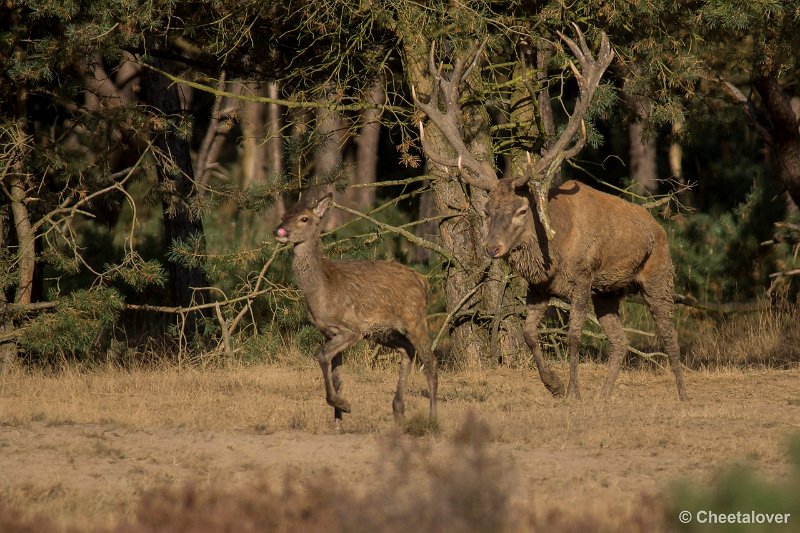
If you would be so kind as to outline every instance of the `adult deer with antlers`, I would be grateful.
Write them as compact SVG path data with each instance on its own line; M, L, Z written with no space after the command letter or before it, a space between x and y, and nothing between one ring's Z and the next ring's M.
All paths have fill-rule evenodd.
M457 168L461 179L472 186L489 191L485 212L488 228L484 252L492 258L504 257L514 271L528 282L527 307L524 335L543 383L554 396L561 396L565 392L562 382L543 359L537 336L537 329L552 296L571 302L567 339L570 367L568 394L580 399L578 380L578 354L581 334L591 302L610 343L609 369L602 391L604 398L611 395L628 344L619 315L620 300L628 293L641 292L651 312L674 373L680 399L687 399L680 363L677 337L672 321L674 301L673 270L665 231L645 209L575 181L567 181L551 190L551 184L563 161L576 155L584 146L586 139L584 116L605 71L613 58L613 51L604 33L596 58L576 25L577 42L560 33L559 37L570 49L580 68L569 62L580 91L575 107L562 133L543 152L535 164L529 160L524 176L498 180L490 162L478 160L469 150L460 133L461 110L459 104L460 85L478 61L483 46L475 46L467 56L456 59L449 79L445 79L442 66L437 67L432 46L429 67L432 78L431 98L426 102L413 93L414 103L441 132L456 154L454 158L435 152L426 141L422 122L420 126L420 137L427 157L440 165Z

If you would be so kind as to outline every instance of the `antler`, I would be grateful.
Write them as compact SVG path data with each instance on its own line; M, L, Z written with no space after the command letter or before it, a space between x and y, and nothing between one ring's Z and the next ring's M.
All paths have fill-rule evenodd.
M435 66L435 42L431 45L429 68L432 79L432 88L429 101L425 103L417 97L416 89L412 86L412 97L416 106L426 114L431 122L438 128L457 154L457 158L447 157L434 151L425 137L423 124L420 120L420 138L423 149L428 158L441 165L460 168L462 178L471 185L486 190L491 190L497 182L495 170L488 161L480 161L470 152L463 139L460 131L461 111L459 103L459 88L463 79L467 78L476 65L486 43L486 39L482 43L474 45L465 57L457 57L449 80L442 76L444 65Z
M595 58L587 44L584 35L576 24L573 25L579 44L558 31L559 37L567 44L580 65L580 71L571 60L569 65L579 86L579 95L573 112L565 128L553 144L545 150L540 159L533 164L529 153L527 169L524 175L513 181L517 188L529 182L534 175L539 176L535 181L534 192L537 198L537 208L549 240L555 235L546 212L547 197L553 178L564 160L575 156L585 145L587 136L584 119L594 94L606 70L612 61L614 54L606 34L602 32L600 50ZM580 137L574 138L580 129Z

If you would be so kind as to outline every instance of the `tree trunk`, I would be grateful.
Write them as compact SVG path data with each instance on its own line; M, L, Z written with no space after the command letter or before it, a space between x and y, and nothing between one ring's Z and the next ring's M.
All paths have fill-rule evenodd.
M243 101L241 105L240 123L242 128L241 159L242 176L241 185L242 189L247 188L252 182L263 183L266 179L265 150L263 140L265 129L265 105L261 103ZM243 93L253 96L259 96L264 93L260 83L245 83L242 88Z
M772 148L774 159L777 165L779 178L796 205L800 206L800 130L797 116L792 108L791 101L773 74L762 74L755 77L753 83L765 106L771 125L772 138L773 144Z
M267 167L269 171L270 177L276 184L282 179L284 170L282 144L283 143L282 128L283 121L282 114L282 107L276 104L268 104L267 109L267 129L266 133L267 157ZM279 191L276 195L276 203L272 220L276 223L285 211L285 206L282 194ZM279 88L277 82L273 82L268 85L268 97L275 99L279 98ZM276 224L269 224L270 228Z
M197 195L188 141L180 135L176 125L168 124L164 131L157 131L154 135L154 144L160 153L157 166L159 185L162 195L166 256L177 241L185 242L194 237L199 237L203 247L205 242L202 222L198 216L192 212L191 204ZM204 271L200 268L168 260L167 265L170 276L171 305L185 307L206 302L208 282ZM150 69L145 69L142 76L142 100L173 121L182 111L178 87L160 74ZM193 334L199 331L197 321L202 316L198 313L191 313L187 318L187 333ZM153 59L154 66L169 73L175 69L170 61Z
M9 204L9 200L4 194L0 194L0 248L7 249L10 244L9 223L10 219ZM4 341L0 340L0 374L3 374L10 370L15 363L17 354L17 349L16 344L12 341ZM7 311L8 299L8 295L4 286L0 285L0 338L12 332L14 328L12 320Z
M448 169L428 160L427 169L428 173L438 176L433 185L434 197L437 215L447 217L440 220L439 225L441 244L457 260L459 264L448 264L446 271L445 298L448 312L457 312L471 309L483 315L491 312L483 298L482 291L464 301L468 294L481 280L479 266L483 262L482 243L484 239L485 227L481 216L476 209L482 209L487 195L481 191L472 191L472 199L465 194L465 189ZM409 85L414 86L419 94L430 94L431 82L427 72L429 47L426 36L419 33L420 26L414 19L421 14L410 8L399 13L400 17L398 28L403 43L404 69ZM455 320L450 325L450 359L459 367L478 367L484 363L484 355L491 353L489 332L469 316ZM451 148L437 128L432 123L424 130L431 148L445 154L451 153ZM465 110L466 128L483 128L488 126L488 120L481 121L481 110L477 109ZM470 146L476 153L491 154L491 143L480 150L474 144ZM470 199L476 208L470 208ZM485 136L480 139L485 142Z
M430 189L420 194L418 220L424 220L433 218L436 214L436 205L434 192ZM435 221L429 220L421 224L416 225L414 231L415 235L426 240L435 241L438 239L438 225ZM414 246L412 257L413 261L419 263L428 263L433 258L433 253L430 249L419 246ZM426 180L425 187L430 184Z
M642 195L652 195L657 191L658 185L657 160L657 153L655 140L646 133L646 122L649 111L650 104L646 97L638 95L630 95L627 100L633 119L628 128L629 144L629 156L630 176L635 185L636 193Z
M379 109L370 108L365 110L361 113L362 124L358 135L355 140L357 146L355 171L352 183L362 185L375 183L377 175L377 167L381 125L379 121L382 113ZM350 207L362 210L371 208L375 201L375 188L371 187L349 188L346 197ZM386 98L382 79L377 79L366 96L366 103L380 105L384 103Z
M683 168L682 164L683 152L680 137L684 128L684 124L682 119L676 119L672 124L672 139L670 143L669 154L669 163L671 176L680 183L684 182Z
M36 237L32 226L26 201L28 192L24 181L19 174L10 178L11 208L17 241L17 283L14 301L19 304L29 304L32 300L35 266L35 245Z
M318 148L315 154L314 165L317 180L329 180L342 166L342 149L344 145L346 128L344 120L339 112L325 107L320 107L316 114L316 126L319 133L325 140ZM343 220L342 213L338 210L330 210L324 223L324 230L329 231L340 225ZM329 106L338 102L331 86L326 91L326 96L320 102ZM321 190L333 191L333 186L325 186Z

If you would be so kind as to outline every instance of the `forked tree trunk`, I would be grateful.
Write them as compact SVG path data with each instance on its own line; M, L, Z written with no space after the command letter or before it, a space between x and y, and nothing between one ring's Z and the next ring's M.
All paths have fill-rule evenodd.
M481 215L470 204L480 210L485 203L486 193L473 191L470 199L465 193L465 188L448 169L428 160L427 172L439 177L432 186L437 215L446 217L439 221L439 233L442 245L459 263L447 265L445 290L446 308L450 312L470 309L485 315L493 311L481 291L464 302L465 297L481 281L479 267L483 261L482 244L484 240L485 228ZM413 19L413 10L402 11L398 27L403 41L404 68L408 83L420 94L431 94L431 81L428 76L428 37L419 33L420 26ZM478 367L485 363L484 357L491 352L489 331L467 316L452 322L450 329L450 359L458 365L465 367ZM450 145L433 124L425 130L431 148L445 154L451 153ZM467 128L485 128L489 125L485 110L472 109L472 117L467 117ZM478 149L473 145L474 153L491 154L491 143ZM484 135L480 142L485 143L488 137ZM465 110L465 114L469 115L470 110Z

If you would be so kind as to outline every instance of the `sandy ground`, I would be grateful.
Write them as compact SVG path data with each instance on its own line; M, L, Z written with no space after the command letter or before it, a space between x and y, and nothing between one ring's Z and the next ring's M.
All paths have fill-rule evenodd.
M585 401L550 399L532 372L510 370L442 375L441 395L442 432L437 436L414 437L398 434L391 421L389 399L395 373L372 371L351 376L350 396L355 408L340 434L328 422L329 411L321 400L321 382L313 368L278 369L263 367L240 370L229 382L259 384L252 389L231 387L223 400L247 412L250 399L296 388L298 397L309 395L293 415L291 401L284 414L260 423L257 412L250 419L224 415L193 425L192 409L202 410L205 394L152 404L152 416L125 418L133 410L121 404L136 390L138 380L97 393L104 403L119 402L119 411L100 409L83 397L103 381L81 381L66 392L53 393L46 382L37 386L5 382L0 397L0 498L31 513L42 513L67 526L105 525L130 516L140 495L154 487L179 485L186 482L237 487L262 479L279 484L288 471L303 479L328 470L360 491L381 481L393 439L425 443L419 449L446 460L456 430L470 411L491 427L490 453L506 462L521 503L542 509L579 513L594 509L624 513L636 507L644 496L657 496L671 481L687 477L707 483L722 465L735 461L752 463L767 476L786 476L786 438L800 432L800 370L738 370L690 373L686 378L691 402L678 402L670 374L625 370L613 399L604 403L591 399L599 390L605 368L588 364L582 371ZM424 412L425 400L419 396L425 380L417 373L410 389L410 412ZM69 412L52 405L52 401L71 403ZM168 409L187 413L166 416Z

